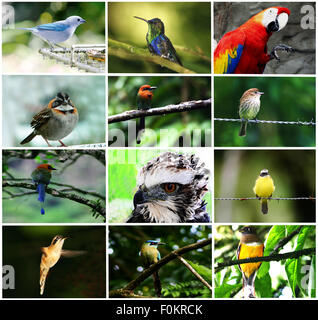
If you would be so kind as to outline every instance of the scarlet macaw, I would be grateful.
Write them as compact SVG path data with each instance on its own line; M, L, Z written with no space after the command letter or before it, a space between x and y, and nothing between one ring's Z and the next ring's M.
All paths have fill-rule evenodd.
M290 12L289 8L279 7L270 7L260 12L236 29L225 34L219 42L214 52L214 73L219 74L229 74L233 73L240 74L256 74L263 73L267 62L275 58L279 60L276 51L283 50L290 52L294 50L286 45L279 45L275 46L270 54L267 53L267 42L274 31L279 31L286 26Z

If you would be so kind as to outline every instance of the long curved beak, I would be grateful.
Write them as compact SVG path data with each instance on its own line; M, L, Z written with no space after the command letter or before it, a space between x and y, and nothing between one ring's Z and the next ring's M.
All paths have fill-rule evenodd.
M148 23L148 19L147 21L146 19L135 16L133 17L144 21L147 23Z

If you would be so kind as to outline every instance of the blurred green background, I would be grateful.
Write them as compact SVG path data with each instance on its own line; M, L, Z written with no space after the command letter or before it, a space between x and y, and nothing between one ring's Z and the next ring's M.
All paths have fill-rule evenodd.
M79 116L79 121L73 132L61 140L67 145L77 145L95 143L101 143L105 141L105 78L98 76L44 76L40 75L34 76L28 76L21 75L17 76L3 76L2 119L2 144L6 147L13 147L17 146L21 147L20 142L33 131L30 125L33 116L46 107L51 100L56 96L58 92L64 92L68 94L78 110ZM41 136L37 136L29 143L24 146L28 147L48 147L45 141ZM57 146L61 144L57 141L50 141L50 145Z
M183 149L163 150L138 150L134 149L124 150L108 150L108 198L109 202L108 219L109 223L121 223L126 221L129 217L133 209L133 198L138 189L136 180L138 172L147 162L160 155L168 151L175 152L182 154L195 154L201 161L205 163L205 167L209 169L212 173L212 164L211 151L207 150L203 148L199 149L192 149L183 148ZM207 192L204 197L207 203L207 211L211 216L211 196L210 192Z
M85 154L85 149L83 152L74 150L65 152L55 153L55 151L22 150L20 151L5 151L2 158L3 180L12 179L18 182L22 182L32 183L32 180L26 181L23 179L31 179L31 173L40 163L48 163L58 170L52 171L52 175L51 182L66 184L88 192L96 192L105 198L105 183L106 179L105 166L99 161L93 157ZM46 194L44 206L46 212L44 216L40 214L40 203L37 199L38 193L27 194L33 190L24 188L12 187L6 187L2 189L3 193L2 215L3 223L102 223L104 217L100 216L93 217L92 209L86 205L75 201ZM105 206L101 198L87 194L78 193L71 189L69 192L94 202L101 201L101 205ZM49 187L67 193L68 187L50 184ZM6 190L14 194L27 193L24 196L11 198Z
M15 274L15 290L3 290L3 297L8 298L106 298L106 249L105 228L96 226L92 227L74 226L60 226L10 226L3 227L3 265L10 265L14 268ZM40 296L39 279L41 255L42 255L40 248L49 246L52 240L57 235L62 235L69 238L65 240L63 249L68 250L82 250L87 251L86 254L76 257L70 258L61 258L54 267L51 268L47 277L43 296Z
M300 298L312 298L316 296L315 281L316 283L316 260L315 256L304 255L296 259L288 259L277 261L263 262L258 270L255 281L255 290L257 298L281 298L285 299ZM264 256L268 256L282 240L293 232L298 232L287 243L276 252L280 254L308 248L316 248L316 226L302 226L299 232L299 225L289 225L261 226L255 226L258 235L265 245ZM234 225L230 226L225 226L219 225L213 230L214 242L214 253L215 265L236 259L236 251L239 245L241 234L239 231L243 226ZM215 273L215 298L241 298L243 281L241 272L236 264L235 266L227 267L221 269Z
M147 84L158 87L154 92L152 107L163 107L172 104L177 104L192 100L202 100L211 98L211 77L123 77L109 77L108 90L108 115L113 115L128 111L137 109L136 100L138 90L142 85ZM211 108L206 108L187 112L167 114L163 116L158 116L146 117L146 128L154 130L156 132L145 132L142 136L140 146L156 146L160 144L161 147L182 146L211 146ZM116 130L120 130L124 132L125 136L125 144L121 147L130 146L136 146L135 130L127 130L128 126L136 123L136 119L133 120L115 123L108 126L109 134L109 145L111 146L113 138L117 147L120 146L118 140L113 137L118 134ZM127 136L130 131L133 131L133 135ZM193 130L200 131L194 134ZM115 129L112 135L111 129Z
M251 88L257 88L264 93L261 98L261 108L256 118L259 120L294 121L315 122L316 115L315 112L315 78L309 77L214 77L214 118L231 118L238 119L239 100L245 91ZM214 136L215 146L222 146L226 147L237 146L269 146L278 147L282 146L299 147L315 147L315 126L288 125L282 124L258 124L252 123L248 124L246 137L239 137L238 134L240 126L240 122L234 122L214 121Z
M185 67L198 73L211 73L211 62L209 59L211 56L211 3L181 2L112 2L108 4L108 35L109 39L120 41L138 48L147 48L146 37L148 28L146 23L133 17L136 16L149 20L155 18L161 19L165 26L165 33L172 43L176 48L177 53ZM154 64L135 60L127 60L114 56L110 55L108 67L109 72L123 73L138 72L149 72L154 73L171 71ZM189 54L187 50L198 51L197 55ZM199 54L203 54L207 59L200 58ZM177 46L183 46L182 50Z
M216 150L214 155L215 161L215 198L231 197L239 198L254 197L253 188L258 177L262 169L268 169L271 176L274 181L275 189L273 197L285 198L286 197L315 197L315 179L316 175L315 166L315 150L234 150L228 151ZM275 222L315 222L315 201L307 200L270 200L268 205L269 209L268 214L262 214L260 200L231 201L215 200L215 222L264 222L268 223Z
M2 63L3 71L12 73L19 72L27 73L32 72L65 73L74 73L76 69L72 69L56 62L52 60L43 60L42 56L38 54L38 50L43 47L48 48L48 44L38 37L35 36L30 32L23 30L18 30L18 28L33 27L42 24L64 20L70 16L80 16L87 21L80 25L76 30L73 36L62 45L69 47L73 44L105 44L105 2L7 2L14 10L14 24L4 25L2 32L2 50L3 58Z
M182 226L178 227L174 226L149 226L145 227L138 226L120 227L109 227L109 290L118 289L126 285L132 280L137 278L144 269L139 254L142 244L147 240L159 240L167 245L160 245L159 250L162 258L172 251L211 237L211 228L207 226ZM211 293L177 258L162 267L159 271L162 287L162 297L169 298L180 298L184 297L201 298L207 298L211 297ZM203 269L204 273L200 275L210 284L212 279L211 260L211 246L206 246L199 249L191 251L181 256L190 263L194 263ZM134 293L143 296L150 296L155 297L152 277L148 277L139 287L137 287Z

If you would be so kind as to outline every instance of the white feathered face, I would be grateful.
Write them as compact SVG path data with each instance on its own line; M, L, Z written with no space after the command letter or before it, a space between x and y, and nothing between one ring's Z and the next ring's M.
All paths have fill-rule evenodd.
M205 168L203 163L199 163L199 159L193 155L184 155L168 152L149 162L140 171L137 179L139 188L134 197L134 204L135 208L141 205L146 207L150 216L156 216L155 221L161 220L173 222L178 222L193 215L196 209L202 205L202 198L207 190L208 178L209 171Z
M288 20L288 14L284 12L278 14L278 8L271 7L264 11L263 16L262 22L263 26L267 29L268 32L272 32L279 31L284 28L287 24Z

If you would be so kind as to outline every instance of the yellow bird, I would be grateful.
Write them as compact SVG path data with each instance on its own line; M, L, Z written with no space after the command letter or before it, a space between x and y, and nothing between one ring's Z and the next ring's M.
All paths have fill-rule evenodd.
M272 197L273 191L274 193L275 188L273 180L269 174L267 169L262 169L259 176L256 180L253 190L257 197L261 199L261 210L263 214L269 213L268 212L268 205L267 200L269 200L265 198L269 198Z

